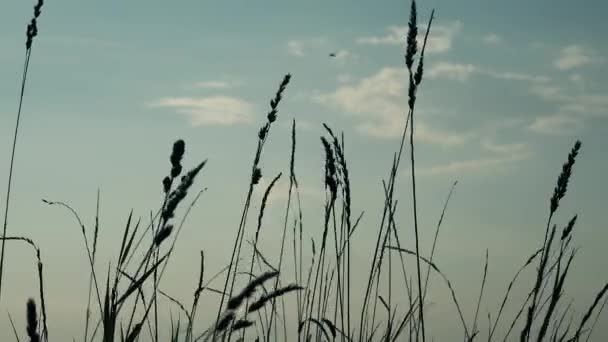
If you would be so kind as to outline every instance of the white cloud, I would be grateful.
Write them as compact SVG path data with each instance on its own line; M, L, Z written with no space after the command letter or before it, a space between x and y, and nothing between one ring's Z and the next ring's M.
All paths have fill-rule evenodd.
M490 33L485 35L482 37L482 42L489 45L498 45L502 43L503 41L501 37L494 33Z
M464 25L459 21L455 21L446 25L432 26L429 35L426 48L426 52L431 53L441 53L450 50L456 35L462 31ZM422 44L424 35L426 32L426 24L424 29L418 29L422 36L419 39L419 44Z
M381 36L373 36L361 37L357 39L358 44L379 45L400 45L404 43L406 34L408 29L407 26L389 26L387 35Z
M300 57L304 55L303 48L303 43L299 41L289 41L287 45L288 50L289 54L293 55L294 56Z
M445 147L464 145L473 134L459 134L437 129L430 126L425 122L418 119L414 131L414 138L418 141L429 144L437 145ZM403 134L404 119L397 120L397 117L391 117L380 120L372 121L368 121L361 123L356 127L359 132L369 136L383 139L399 137ZM425 115L419 113L417 115Z
M550 78L545 76L531 75L522 73L508 72L501 72L490 70L486 70L482 72L494 78L506 80L523 81L541 83L550 81Z
M528 145L521 143L497 144L489 140L482 140L481 144L482 148L490 152L498 154L507 154L511 155L516 154L520 154L526 151Z
M461 21L455 21L445 25L438 25L431 27L431 31L428 38L426 49L426 53L440 53L448 51L452 47L455 36L462 31L463 26ZM383 36L373 36L361 37L357 39L358 44L379 45L405 45L405 41L408 29L408 26L390 26L387 30L388 32ZM419 45L421 45L426 31L426 25L419 27L418 37Z
M407 73L404 68L383 68L373 75L362 79L355 85L344 85L331 93L312 96L315 102L339 109L354 116L357 122L356 126L358 131L365 135L380 138L392 138L400 136L404 125L407 106L407 96L405 88ZM422 120L416 121L415 134L417 139L422 142L446 146L461 145L468 139L468 135L464 135L439 131L429 125ZM424 117L424 114L419 114L419 117Z
M455 161L444 164L437 165L429 167L424 167L419 170L419 174L427 176L450 174L458 173L458 174L478 172L495 170L504 167L504 166L530 158L531 153L527 151L524 152L495 157L489 157L473 159L461 161Z
M447 147L464 145L474 134L459 134L437 129L432 127L425 122L418 119L414 128L414 139L424 143ZM403 133L404 119L392 116L373 121L366 121L357 125L357 130L366 135L382 139L400 137ZM421 116L424 116L424 113L417 113Z
M573 95L572 92L560 87L548 84L546 85L537 85L530 88L531 93L545 100L557 103L561 113L572 113L590 116L608 116L608 94L598 94L586 93L582 95ZM584 79L575 77L570 79L570 81L579 83L579 87L583 86Z
M608 116L608 94L587 94L583 95L575 96L568 99L570 100L565 102L559 107L562 111L579 113L580 114L595 116Z
M428 74L430 78L443 78L461 81L463 82L469 80L473 74L479 74L498 79L513 81L521 81L537 83L542 83L547 82L551 79L545 76L531 75L522 73L498 71L480 67L470 64L466 64L447 62L440 62L432 65Z
M578 119L559 114L557 115L537 117L528 127L531 130L538 133L556 135L561 135L570 133L580 128L581 127L581 123Z
M530 158L533 154L528 145L521 143L498 144L487 139L482 139L481 143L481 147L491 153L491 156L477 158L465 160L455 161L428 167L422 167L419 174L428 176L448 174L455 174L495 171L502 169L508 165L525 160Z
M186 115L190 118L190 121L193 126L214 125L230 125L242 123L248 123L252 121L252 105L245 101L237 98L224 96L215 96L211 97L167 97L159 100L150 106L154 107L169 108L178 113Z
M200 88L217 89L227 89L235 87L240 85L243 83L240 81L231 81L215 80L212 80L208 81L204 81L196 82L194 83L194 87Z
M461 81L467 81L473 73L478 70L474 65L470 64L462 64L445 62L441 62L432 65L428 74L430 78L444 78Z
M407 73L405 69L401 68L383 68L375 74L369 77L361 79L357 85L347 86L346 85L339 88L334 92L329 94L315 96L314 99L318 102L326 104L331 104L351 113L361 113L374 112L391 113L395 111L402 112L400 104L395 101L404 95L405 84L404 80L407 79Z
M554 62L555 67L561 70L568 70L583 66L588 64L592 62L592 58L589 51L582 47L578 45L570 45L563 48L560 52L559 56Z
M544 85L535 85L530 88L530 92L534 95L546 100L562 100L566 98L561 88L550 84Z
M306 50L313 48L318 48L322 46L327 43L326 38L322 37L318 37L316 38L293 40L288 41L287 46L287 52L291 55L297 57L302 57L306 54Z

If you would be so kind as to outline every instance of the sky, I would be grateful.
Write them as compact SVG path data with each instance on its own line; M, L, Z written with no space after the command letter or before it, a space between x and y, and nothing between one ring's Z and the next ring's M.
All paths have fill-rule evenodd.
M103 1L55 0L44 4L31 57L16 160L7 234L29 236L42 248L51 339L66 340L82 335L81 320L86 306L88 264L79 228L67 211L45 205L40 199L67 201L81 214L87 227L92 227L97 192L100 188L101 258L107 264L118 249L122 230L131 209L144 220L162 201L161 179L169 172L171 144L177 139L186 140L185 168L209 159L194 186L207 189L188 217L162 289L189 303L197 279L199 250L204 250L210 275L229 259L247 188L258 130L266 119L270 101L285 73L292 75L262 159L262 181L255 194L252 212L257 213L264 188L276 174L289 171L290 123L296 120L298 140L296 168L301 185L306 234L319 238L322 229L323 177L322 122L344 134L353 188L354 212L366 211L356 236L354 261L368 269L383 206L382 180L388 177L394 152L398 149L407 103L407 76L403 56L409 1L192 1ZM604 255L608 233L605 220L608 162L605 146L608 132L608 46L605 39L607 3L599 0L477 1L419 0L420 26L436 10L427 48L424 79L418 95L415 126L417 186L422 248L428 255L442 206L453 182L458 181L445 218L435 260L452 281L468 318L472 321L486 249L489 254L488 285L481 311L495 314L509 279L542 241L550 197L561 166L577 138L584 143L568 193L555 220L560 227L578 213L575 244L580 247L567 286L564 303L572 299L578 316L608 279ZM31 17L33 1L4 0L0 6L0 177L6 181L21 78L26 25ZM0 316L0 340L11 340L7 311L18 325L23 323L25 300L38 292L34 257L24 246L9 243ZM429 329L437 341L447 339L460 329L457 313L440 278L433 279ZM270 199L261 244L274 260L278 256L288 180L283 175ZM413 241L410 164L403 161L398 179L398 224L408 245ZM602 316L592 340L602 341L608 337L607 316ZM516 289L522 295L529 286L529 280ZM0 204L5 207L5 191L0 192Z

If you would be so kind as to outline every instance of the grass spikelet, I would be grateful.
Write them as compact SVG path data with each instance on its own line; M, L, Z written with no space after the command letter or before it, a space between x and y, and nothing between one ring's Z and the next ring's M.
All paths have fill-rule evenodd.
M322 144L325 152L325 186L329 189L332 196L336 195L337 191L338 183L336 171L336 164L335 160L334 153L330 144L325 137L321 137Z
M165 207L162 213L162 217L165 222L174 216L175 210L181 201L186 197L188 189L192 186L195 178L200 171L206 164L207 160L204 161L184 175L181 179L181 182L177 188L170 194Z
M253 322L248 320L241 319L236 321L235 321L232 327L232 330L235 331L245 329L255 324Z
M266 295L261 296L261 298L255 302L251 304L249 308L248 307L248 312L254 312L262 308L265 304L271 300L282 296L290 292L303 290L305 288L295 284L291 284L287 286L276 290Z
M245 299L250 298L258 287L268 280L278 276L278 272L267 272L254 279L248 284L243 288L241 292L229 300L227 308L229 310L235 310L239 308L242 304Z
M37 25L37 20L41 13L41 9L43 5L43 0L38 0L37 4L34 7L34 16L31 20L27 27L26 33L27 37L26 43L26 47L28 50L31 49L32 43L33 43L33 39L37 36L38 32Z
M568 223L566 227L563 229L561 238L559 239L563 241L567 239L570 235L577 220L578 215L575 215Z
M228 311L217 324L215 330L220 332L226 329L229 325L234 319L235 315L233 311Z
M286 74L283 79L275 96L270 102L271 109L269 113L267 115L268 123L272 123L276 121L277 115L277 107L280 102L282 98L282 94L284 91L289 82L290 82L291 76L290 74Z
M181 161L185 152L185 144L183 140L179 139L174 143L172 153L170 156L170 160L172 167L171 173L171 177L176 178L181 172L182 168Z
M173 230L174 226L170 224L168 224L161 228L156 234L154 238L154 243L156 247L159 247L162 242L167 238L168 238Z
M559 176L557 182L553 195L550 201L550 212L553 213L557 210L560 200L566 195L568 183L572 173L572 170L581 147L581 142L577 140L568 156L568 160L562 167L562 171Z
M26 308L27 334L31 342L40 342L40 336L38 332L38 325L36 305L34 300L31 298L27 300Z
M418 31L417 24L417 16L416 1L412 0L410 10L410 18L408 24L408 31L406 41L406 53L405 58L406 66L410 69L414 62L414 58L417 52L417 35Z

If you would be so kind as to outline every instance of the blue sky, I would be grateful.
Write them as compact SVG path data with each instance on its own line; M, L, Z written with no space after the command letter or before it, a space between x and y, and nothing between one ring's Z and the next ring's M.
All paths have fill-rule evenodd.
M320 235L322 192L321 122L345 133L353 183L353 198L356 211L365 210L356 259L367 266L383 200L381 180L387 176L403 123L407 89L403 57L403 37L408 17L408 1L267 1L262 3L247 1L97 1L62 0L45 3L33 49L16 164L9 233L30 236L40 244L45 262L52 335L61 340L82 334L71 318L83 317L87 283L85 256L79 231L65 212L43 205L41 198L68 201L92 223L97 188L101 188L102 253L107 259L116 249L122 227L130 209L143 218L161 201L160 179L169 171L168 154L175 138L186 140L186 165L210 158L196 186L208 188L186 224L165 288L187 302L195 281L199 248L206 251L210 270L217 270L226 258L237 227L259 126L264 122L269 102L285 73L293 74L263 159L264 182L288 167L290 122L294 117L299 125L297 162L309 235ZM608 47L605 40L607 3L600 1L432 1L419 1L420 23L426 23L432 7L437 11L430 37L424 80L418 98L416 127L422 242L427 249L444 200L453 181L460 180L447 214L436 260L450 277L463 301L473 302L480 277L485 249L489 248L490 266L487 309L495 310L507 280L541 240L550 196L561 165L576 138L584 144L559 224L564 224L574 212L580 214L576 243L581 246L567 293L584 307L608 277L602 258L608 236L605 221L608 165L605 148L608 127ZM24 49L25 29L34 5L22 0L5 0L0 7L0 138L1 179L6 179ZM7 282L0 310L21 318L25 299L37 293L34 263L29 252L13 244L8 250ZM436 300L434 337L447 337L459 325L445 289L438 280L433 289ZM277 253L286 185L283 180L269 208L267 233L262 242L271 255ZM412 234L409 165L403 162L399 183L399 222L405 234ZM8 320L1 318L0 339L8 339ZM608 330L598 331L595 337L608 336Z

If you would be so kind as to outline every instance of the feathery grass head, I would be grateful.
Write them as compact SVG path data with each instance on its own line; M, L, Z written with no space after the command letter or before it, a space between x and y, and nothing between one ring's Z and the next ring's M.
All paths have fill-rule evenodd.
M168 238L173 230L174 226L170 224L167 224L159 230L156 234L154 238L154 243L158 248L162 242Z
M168 193L170 190L172 182L170 177L166 176L163 180L162 182L163 186L163 189L164 193Z
M265 123L260 129L258 133L258 136L259 140L264 140L268 132L270 127L270 123Z
M173 178L177 177L181 172L182 168L181 161L185 152L185 144L183 140L179 139L174 143L172 153L170 157L170 161L172 165L171 174Z
M38 0L37 4L34 7L34 16L31 20L27 27L26 33L27 37L26 43L26 47L28 50L32 47L33 40L37 35L38 31L37 26L37 19L40 15L41 13L41 9L43 5L43 0Z
M577 220L578 215L576 215L572 217L572 219L568 222L567 226L563 229L561 239L563 241L569 237Z
M243 319L241 319L236 321L235 322L233 325L232 330L236 331L237 330L245 329L255 324L251 321Z
M225 330L234 319L235 315L233 311L229 311L227 314L222 317L216 325L215 329L218 331L222 331Z
M406 65L410 70L414 62L414 58L417 52L417 42L416 40L418 31L417 24L417 15L416 4L414 0L412 0L411 5L410 15L410 19L408 25L408 31L406 40L407 42L406 53L405 57Z
M568 183L572 173L572 170L581 147L581 142L577 140L568 156L567 162L563 165L562 170L558 178L554 193L551 199L550 204L550 211L552 215L557 209L559 205L560 200L566 195Z
M271 293L264 295L258 300L250 305L247 312L254 312L262 308L267 303L271 300L282 296L290 292L303 290L303 287L295 284L291 284L287 286L276 290Z
M165 222L174 216L175 210L180 202L186 197L188 189L192 186L195 178L200 171L206 163L206 159L197 166L188 172L181 178L181 182L177 188L170 194L165 207L162 213L162 217Z
M259 183L259 182L262 177L261 169L257 167L256 167L253 172L252 177L252 184L255 185Z
M420 56L414 77L413 78L414 83L416 87L419 86L422 80L424 65L424 56L428 39L428 37L434 17L434 10L433 10L426 29L425 35L421 52Z
M283 79L277 92L274 98L270 100L271 110L267 116L269 124L270 123L276 121L277 115L277 107L282 98L282 94L289 82L291 78L291 74L286 74Z
M40 337L38 332L38 328L37 313L35 301L31 298L27 300L26 309L27 331L28 338L29 337L31 342L40 342Z
M240 293L229 300L227 308L229 310L236 310L243 303L245 299L250 298L258 287L268 280L277 276L278 276L279 272L273 271L275 272L267 272L254 279L248 284L245 287Z
M338 181L337 180L336 163L333 150L330 144L325 137L321 137L321 139L325 153L326 158L325 159L325 185L334 196L337 192Z
M174 179L179 176L182 170L182 166L181 161L184 155L185 151L185 143L182 139L178 139L180 140L175 141L173 145L172 152L169 159L172 167L171 166L170 176L167 176L162 180L163 190L165 194L169 193Z

